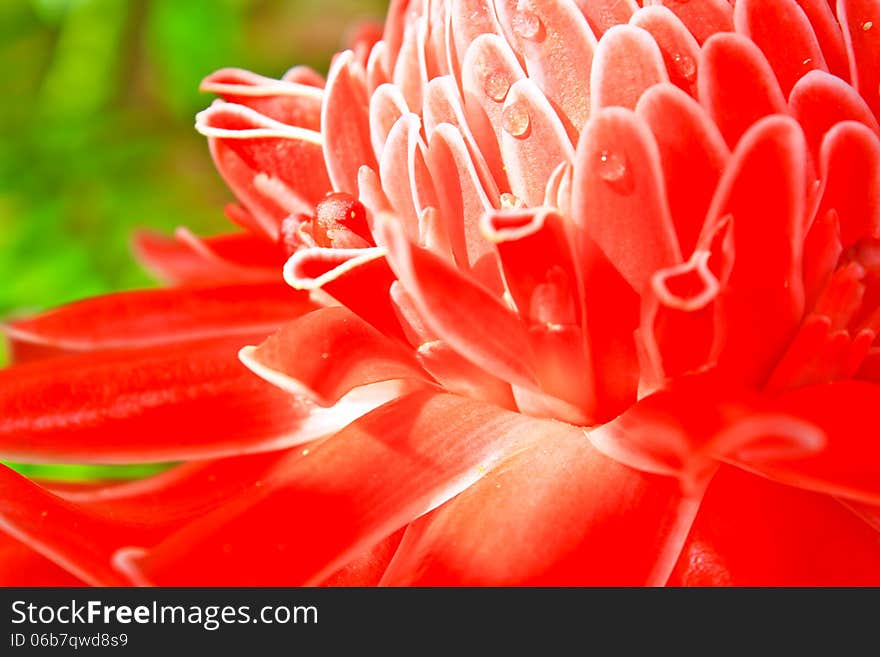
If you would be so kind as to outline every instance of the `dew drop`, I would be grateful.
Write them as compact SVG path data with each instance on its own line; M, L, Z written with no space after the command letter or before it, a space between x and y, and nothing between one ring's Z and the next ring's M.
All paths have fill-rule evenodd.
M519 37L529 40L537 38L542 28L542 24L540 18L533 12L526 10L519 10L514 15L512 19L512 26L514 31Z
M873 22L869 20L870 21L865 21L861 26L862 30L866 32L872 29L873 25Z
M676 53L672 58L675 71L681 78L690 83L694 81L696 77L696 64L693 58L685 54Z
M498 71L494 71L487 74L484 80L484 91L488 97L497 102L501 102L505 99L510 87L510 83L505 75Z
M602 150L599 154L597 169L598 176L618 193L627 194L633 191L634 186L634 182L625 156L608 150Z
M809 58L804 59L802 63L803 66L808 66L812 63L813 59L808 57Z
M528 111L522 102L514 102L504 108L502 115L502 126L504 130L514 137L523 137L528 130L530 123L530 119Z

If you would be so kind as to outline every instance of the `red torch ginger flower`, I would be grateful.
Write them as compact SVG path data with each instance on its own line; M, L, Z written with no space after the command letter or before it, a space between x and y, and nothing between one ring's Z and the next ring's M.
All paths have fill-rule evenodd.
M87 300L7 327L18 363L0 374L0 456L24 462L184 462L157 476L120 485L71 488L1 472L2 581L36 583L297 585L574 584L880 584L880 448L874 416L880 400L880 93L880 5L874 0L645 0L415 0L393 2L383 34L361 31L352 48L334 58L327 80L298 67L277 81L233 68L214 73L202 86L221 97L196 120L220 171L239 200L227 214L246 231L216 238L141 236L138 253L172 288Z

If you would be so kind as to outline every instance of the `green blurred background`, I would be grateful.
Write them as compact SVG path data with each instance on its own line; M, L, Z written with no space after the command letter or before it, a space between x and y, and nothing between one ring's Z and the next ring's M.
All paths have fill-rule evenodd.
M60 303L109 291L154 285L130 256L129 238L136 226L168 230L184 224L203 234L222 231L228 227L221 208L232 198L215 172L203 138L193 130L193 115L212 101L197 91L200 80L218 67L235 66L278 77L294 64L308 64L325 74L331 53L343 47L353 26L363 20L381 20L388 0L0 0L0 68L4 93L0 106L0 319L47 308Z

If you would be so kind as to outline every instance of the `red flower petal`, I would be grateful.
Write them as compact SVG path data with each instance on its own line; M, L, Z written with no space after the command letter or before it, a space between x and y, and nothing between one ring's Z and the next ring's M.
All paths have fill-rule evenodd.
M638 8L638 4L633 0L574 0L587 19L596 37L600 37L607 31L616 25L625 24Z
M435 191L425 159L427 147L420 135L421 127L421 119L415 114L411 113L403 116L395 123L389 135L380 159L380 176L383 190L398 216L402 219L410 237L416 239L419 235L419 221L423 211L428 207L438 207Z
M125 578L111 566L112 553L127 538L148 539L148 535L126 522L112 523L94 514L85 512L58 498L5 466L0 465L0 532L4 531L33 550L61 566L75 577L91 585L114 586L127 584Z
M880 543L877 532L831 498L776 484L732 468L722 468L709 486L685 548L669 584L704 586L829 586L880 585Z
M772 68L786 97L796 81L808 72L815 69L827 71L825 60L809 20L795 0L741 0L735 5L734 22L738 32L750 38L763 52Z
M57 565L23 543L0 531L0 587L61 587L77 587L87 585L83 581Z
M489 291L468 278L437 256L412 244L394 218L385 217L378 223L379 240L388 250L388 260L398 279L409 294L420 315L431 330L467 359L484 368L493 375L506 381L527 387L535 387L534 369L527 333L518 316Z
M404 337L390 298L390 287L395 278L380 248L308 248L299 251L291 257L284 267L284 278L294 289L319 290L325 292L387 335Z
M494 177L497 187L502 193L510 191L501 158L499 145L501 141L503 104L512 85L526 76L509 45L501 36L485 34L476 38L465 53L462 68L462 85L466 116L470 130Z
M877 64L880 59L880 42L878 42L876 31L880 28L880 7L872 0L837 0L837 14L842 27L850 63L850 77L853 84L872 109L876 117L880 115L880 95L877 90L880 86L880 68Z
M492 257L493 247L479 232L479 220L484 212L496 206L499 201L499 195L492 179L488 180L492 186L491 195L486 192L481 182L479 174L463 136L458 129L447 123L437 125L430 138L427 163L436 187L440 213L445 219L449 228L448 238L457 264L464 269L474 269L488 255Z
M729 152L717 128L697 102L670 85L662 84L651 88L640 99L635 113L647 122L655 137L660 154L670 212L682 253L689 254L693 251L707 215L714 192L729 157Z
M369 120L366 108L368 102L363 73L357 76L354 71L353 52L347 51L336 57L329 73L321 117L321 133L323 137L323 157L333 189L353 195L357 194L357 178L359 166L366 165L376 169L377 163L371 146Z
M205 78L200 85L200 90L217 94L228 102L245 105L270 118L289 125L319 131L322 101L325 97L322 89L313 85L265 77L242 69L232 68L223 68Z
M702 50L698 76L698 97L718 126L729 146L733 148L746 130L763 117L772 114L788 114L787 104L772 69L757 46L745 37L735 34L719 34L708 40Z
M547 181L560 163L572 161L574 150L562 124L549 102L530 79L522 79L511 85L503 106L502 119L501 151L512 193L531 207L539 206L543 202Z
M791 118L769 117L762 120L745 134L734 153L716 192L707 226L718 225L722 218L732 217L735 259L720 298L721 329L726 337L717 362L727 375L738 381L758 383L764 380L792 337L803 313L802 246L804 229L806 165L806 147L800 127Z
M819 216L832 209L836 211L839 221L841 244L845 248L865 238L880 237L880 142L875 132L856 122L845 122L833 127L826 135L822 145L820 162L825 186L818 212Z
M576 154L573 183L572 209L575 221L603 251L614 266L636 291L644 290L656 270L679 263L681 256L666 198L659 151L649 128L633 112L620 108L608 108L593 114L581 137Z
M654 39L644 30L628 25L619 25L610 29L598 44L590 77L594 115L596 109L614 106L619 106L633 109L642 93L652 85L669 80L661 51Z
M387 405L351 425L330 440L309 449L306 456L281 465L257 488L181 530L138 559L133 566L147 582L184 584L271 585L320 583L356 556L424 512L436 507L472 484L500 459L547 432L559 431L560 425L531 419L481 403L454 396L420 392ZM267 526L273 526L272 548L267 549L263 534Z
M663 585L675 562L696 511L697 500L683 499L675 479L643 474L612 461L591 447L579 429L561 426L536 437L535 444L500 463L488 475L437 510L412 523L381 583L385 584L429 586L444 585Z
M530 339L536 356L537 380L542 391L572 404L581 410L581 421L592 417L595 407L593 374L581 325L583 314L580 298L580 283L563 217L549 209L525 210L500 211L485 215L483 221L483 231L497 246L504 269L507 286L522 318L528 322Z
M499 19L509 41L522 56L530 79L534 82L557 112L572 142L576 142L581 128L588 118L590 106L590 78L583 73L591 69L596 40L584 16L572 2L535 3L522 10L517 0L496 1Z
M288 324L257 347L242 350L243 361L263 378L270 381L294 394L305 396L323 406L331 406L355 387L375 383L396 380L426 381L425 375L409 351L397 342L387 337L345 308L333 307L313 311Z
M286 125L268 118L245 106L221 102L213 105L199 113L196 125L198 130L207 137L211 138L218 167L225 163L224 150L232 151L247 166L248 170L228 170L224 172L227 178L244 179L229 183L233 188L250 185L257 174L266 173L276 177L309 206L316 204L331 187L322 151L323 137L319 132Z
M827 439L823 449L801 458L776 461L759 456L737 459L748 467L783 483L852 499L880 506L880 443L875 438L876 433L871 422L874 410L880 402L880 385L858 381L840 381L831 384L812 386L791 391L780 395L772 405L774 409L814 424L826 433Z
M695 3L665 0L645 0L645 5L665 5L676 14L701 45L717 32L733 32L733 9L730 2L726 0L700 0Z
M138 347L232 335L269 334L286 321L316 308L305 293L299 293L282 284L266 283L205 288L177 288L117 293L76 302L34 317L9 323L5 328L13 353L24 343L46 347L56 352Z
M308 441L330 433L369 409L361 407L317 413L313 405L274 388L246 370L236 358L237 351L248 342L264 338L258 335L87 353L28 363L0 370L0 454L4 459L33 462L153 462L211 457L272 449Z
M697 68L700 52L699 44L681 21L668 8L660 6L642 8L630 18L630 23L649 32L659 46L671 81L690 95L696 97Z
M792 90L789 100L792 113L802 125L815 161L819 163L821 144L827 132L838 123L849 120L858 121L872 129L875 133L880 134L880 126L867 104L851 86L836 77L820 71L812 71L797 82Z
M165 283L183 285L216 285L220 284L278 280L278 263L283 262L283 255L280 249L273 244L248 233L235 233L200 239L185 230L179 229L173 238L147 231L136 234L134 240L135 255L144 267Z
M796 0L808 18L821 48L829 71L836 76L845 81L849 81L849 65L842 31L832 8L835 3L828 0Z

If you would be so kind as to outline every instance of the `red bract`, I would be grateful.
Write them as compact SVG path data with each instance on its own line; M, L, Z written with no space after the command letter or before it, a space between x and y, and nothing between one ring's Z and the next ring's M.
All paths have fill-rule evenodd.
M332 63L328 79L298 67L277 81L232 68L208 76L202 87L222 98L197 116L218 168L239 199L226 213L247 232L205 239L181 230L173 240L144 234L137 242L141 259L174 287L86 301L7 327L19 363L0 373L0 457L35 462L187 461L160 475L120 485L72 489L0 472L3 583L210 585L707 584L880 584L880 445L874 418L880 399L880 128L880 6L875 0L652 0L453 0L393 2L381 41L367 31Z

